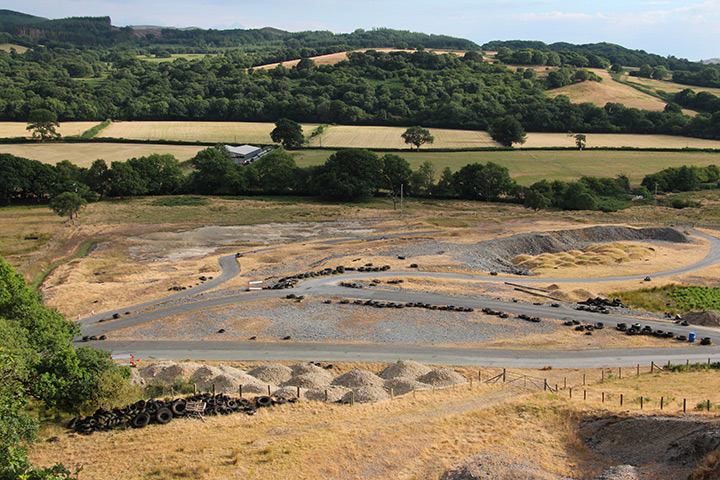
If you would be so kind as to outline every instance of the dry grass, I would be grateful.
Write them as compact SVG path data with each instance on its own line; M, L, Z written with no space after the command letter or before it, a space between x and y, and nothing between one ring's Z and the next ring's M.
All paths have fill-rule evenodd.
M662 111L666 104L662 100L642 92L630 86L614 81L608 72L602 69L589 69L602 78L602 82L588 81L570 85L548 91L549 96L567 95L573 103L580 103L589 102L602 107L608 102L621 103L628 107L657 111Z
M632 83L640 85L644 87L649 88L658 92L676 93L688 88L696 92L708 92L720 97L720 88L704 87L679 84L671 81L666 81L637 77L632 77L625 75L622 80Z
M28 139L31 135L27 128L27 123L17 122L0 122L0 138L27 137ZM62 136L72 136L79 135L89 129L98 124L98 122L62 122L56 130Z
M611 134L586 134L587 140L587 147L604 147L619 148L623 147L642 148L666 148L670 149L693 148L707 148L716 149L720 148L720 141L668 135ZM569 135L553 133L529 133L524 147L575 147L575 139ZM644 157L649 158L656 153L643 153ZM578 152L578 154L585 154L590 152Z
M6 43L1 43L0 46L0 50L3 51L10 53L11 49L15 49L19 54L25 53L28 49L29 48L23 46L14 44Z
M330 127L322 134L312 138L309 146L371 148L409 148L400 135L408 128L404 127L356 126L344 126L340 125ZM435 138L434 143L424 147L441 148L476 148L495 147L500 146L491 139L487 132L478 131L441 129L430 128L430 132Z
M94 160L103 159L109 164L113 161L124 161L130 158L144 156L156 153L164 154L168 153L173 155L181 161L189 160L199 151L205 147L197 146L160 145L144 144L98 143L63 143L41 144L10 144L0 145L0 152L36 160L46 163L53 164L63 160L69 160L79 166L89 168Z
M81 479L115 479L240 478L255 479L273 477L288 479L410 478L437 478L450 466L478 453L500 453L504 458L526 460L555 473L581 478L595 478L604 464L585 447L579 437L578 428L582 418L619 414L630 416L646 413L659 413L659 396L667 400L663 413L679 412L682 398L699 401L716 396L720 380L715 372L648 374L645 367L637 378L634 368L624 368L623 379L617 379L617 369L605 370L605 383L598 383L601 377L598 370L517 371L542 378L561 387L558 394L540 393L518 397L516 392L497 386L463 386L449 390L420 392L381 403L350 406L305 402L262 410L254 417L239 415L209 418L207 423L191 420L176 420L165 426L151 426L144 429L99 433L86 437L69 434L59 426L47 426L30 452L30 460L41 465L49 465L59 461L70 467L82 466ZM647 399L641 412L637 400L640 395ZM485 369L484 378L496 373L498 369ZM51 436L59 436L56 442L42 441ZM600 403L600 392L606 392L606 402ZM624 395L624 406L619 405L619 393ZM587 400L583 400L583 390L587 390ZM584 373L588 385L582 386Z
M115 121L99 133L98 138L118 138L138 140L162 140L185 141L196 141L212 143L226 143L237 144L250 143L271 144L270 132L275 128L274 123L248 122L194 122L172 121L144 121L122 122ZM302 124L303 130L307 135L318 126L317 124Z

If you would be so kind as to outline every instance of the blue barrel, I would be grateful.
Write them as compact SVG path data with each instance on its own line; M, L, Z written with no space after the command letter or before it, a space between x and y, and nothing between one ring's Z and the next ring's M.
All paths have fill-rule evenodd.
M693 342L695 342L696 338L696 333L694 332L689 332L688 335L688 341L692 343Z

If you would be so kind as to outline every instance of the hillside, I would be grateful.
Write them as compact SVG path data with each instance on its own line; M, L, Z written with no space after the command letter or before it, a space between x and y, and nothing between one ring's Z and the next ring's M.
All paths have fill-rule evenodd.
M24 25L35 24L47 21L48 19L23 13L5 9L0 9L0 31L6 30L10 27L18 25Z

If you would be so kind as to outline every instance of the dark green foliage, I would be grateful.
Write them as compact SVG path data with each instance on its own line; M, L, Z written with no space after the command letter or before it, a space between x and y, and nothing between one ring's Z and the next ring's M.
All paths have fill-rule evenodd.
M79 212L86 203L85 199L76 193L72 192L64 192L53 198L50 202L50 207L54 212L60 216L68 216L72 220Z
M295 188L297 181L297 174L298 168L293 156L283 150L276 150L266 155L246 168L249 176L250 189L266 193L271 193L276 194L287 193Z
M301 125L294 121L286 118L281 118L275 123L276 127L271 133L271 139L275 142L281 143L285 149L289 149L296 148L302 145L305 141Z
M330 156L323 166L317 169L315 188L317 193L324 198L347 201L362 201L370 199L380 188L383 164L376 154L367 150L357 149L343 149Z
M405 159L394 154L386 154L381 158L382 166L382 187L390 192L395 208L397 199L401 193L408 194L409 186L412 173L409 163Z
M524 143L526 139L525 132L520 122L515 117L509 116L505 116L494 121L489 127L488 131L493 139L505 147L510 147L515 143Z
M197 170L190 175L189 182L191 191L205 195L233 195L242 193L247 190L246 173L235 165L225 147L219 146L205 149L199 152L191 161Z
M476 163L467 165L463 167L453 175L453 184L455 192L462 198L488 201L512 193L516 185L515 181L511 179L508 168L491 162L485 164Z
M27 122L28 124L27 129L32 133L32 138L44 141L56 139L61 136L55 130L59 125L56 113L47 109L42 108L38 108L33 110L29 113Z
M407 128L407 130L401 135L405 143L414 145L419 150L420 146L426 143L434 144L434 136L431 135L429 130L423 128L418 126Z

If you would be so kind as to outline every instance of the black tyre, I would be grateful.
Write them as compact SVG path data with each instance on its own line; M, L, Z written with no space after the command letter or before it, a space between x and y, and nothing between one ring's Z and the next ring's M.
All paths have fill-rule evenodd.
M151 418L149 414L145 412L141 412L131 420L131 426L134 428L143 428L149 424Z
M275 399L274 403L278 405L282 405L286 403L287 403L287 398L283 397L280 397Z
M255 398L255 402L258 407L268 407L272 405L272 398L268 396L260 396Z
M159 424L163 425L168 423L172 420L173 414L170 409L166 407L161 407L154 416L154 420Z
M250 406L251 402L246 398L239 398L238 400L237 398L237 402L241 407L245 407Z
M184 416L186 412L186 404L185 400L179 399L172 402L170 406L170 410L171 410L174 416L179 417Z

